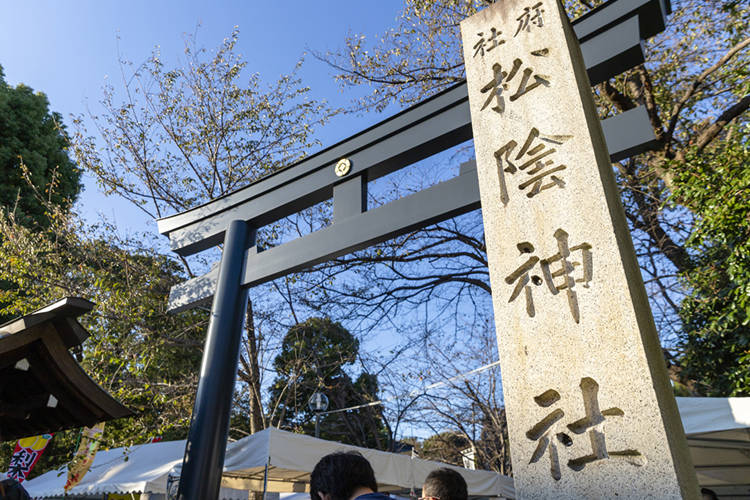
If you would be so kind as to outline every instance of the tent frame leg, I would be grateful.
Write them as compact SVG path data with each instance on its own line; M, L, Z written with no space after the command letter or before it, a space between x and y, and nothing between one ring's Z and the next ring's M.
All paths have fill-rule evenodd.
M268 479L270 456L267 462L266 462L264 474L263 495L262 500L266 500Z

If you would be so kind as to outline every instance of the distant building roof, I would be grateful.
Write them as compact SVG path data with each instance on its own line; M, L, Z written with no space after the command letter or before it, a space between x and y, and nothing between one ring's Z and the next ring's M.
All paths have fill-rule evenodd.
M75 359L70 350L80 350L81 345L90 335L76 319L91 310L95 304L80 298L66 298L23 317L8 322L0 326L0 441L6 441L83 426L91 426L95 423L135 415L132 411L118 402L92 380Z

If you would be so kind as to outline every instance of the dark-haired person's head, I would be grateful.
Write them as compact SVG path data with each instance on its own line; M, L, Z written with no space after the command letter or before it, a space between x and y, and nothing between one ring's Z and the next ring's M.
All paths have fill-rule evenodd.
M426 478L422 493L423 498L442 500L468 500L468 490L466 482L459 472L455 470L447 468L439 468L430 472Z
M707 488L703 488L701 489L702 499L705 500L718 500L718 496L717 495L713 490Z
M377 484L373 470L368 460L355 450L346 452L337 452L324 456L316 465L311 475L310 490L311 500L351 500L356 495L377 492Z

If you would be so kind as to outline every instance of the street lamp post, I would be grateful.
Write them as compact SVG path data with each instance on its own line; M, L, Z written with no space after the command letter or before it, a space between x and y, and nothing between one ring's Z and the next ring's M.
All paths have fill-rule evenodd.
M315 433L315 437L318 438L320 437L320 416L327 410L329 402L328 397L321 393L315 393L310 400L308 404L310 410L314 412L316 420Z

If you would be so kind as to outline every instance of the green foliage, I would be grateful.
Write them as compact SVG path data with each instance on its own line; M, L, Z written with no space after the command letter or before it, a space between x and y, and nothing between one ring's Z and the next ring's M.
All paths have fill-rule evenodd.
M198 375L208 313L199 309L176 315L166 313L169 288L188 279L188 263L160 254L145 235L121 238L114 227L104 223L91 227L56 205L70 177L60 161L57 184L37 173L36 155L22 151L28 174L16 182L29 197L14 209L15 190L0 215L0 280L8 285L0 294L0 317L16 317L65 296L81 296L98 303L94 311L80 320L92 335L85 344L83 366L99 384L139 414L137 418L107 423L104 446L138 445L156 434L172 440L186 437ZM251 75L245 84L240 81L246 64L234 50L238 35L236 31L216 50L210 53L186 37L184 61L169 70L157 51L143 66L121 61L123 72L132 74L121 92L105 86L102 115L91 117L100 137L88 137L81 119L75 120L74 152L82 167L95 176L106 192L121 195L155 218L194 207L246 185L305 156L308 149L318 143L312 138L314 126L324 123L337 111L306 97L309 90L295 75L283 76L271 86L263 85L258 75ZM56 436L37 473L66 462L74 452L77 429ZM50 220L42 230L30 231L22 223L31 206ZM19 85L18 95L28 95L30 103L46 104L46 99ZM238 413L235 417L247 429L247 414ZM30 106L20 111L33 117ZM257 367L257 356L246 363ZM44 122L53 126L57 115ZM63 130L55 129L61 139L65 138ZM261 394L259 385L249 393Z
M0 214L0 277L8 286L0 292L0 315L13 318L65 296L82 296L98 304L94 311L80 320L92 335L84 346L83 367L101 386L139 414L137 418L107 423L104 446L138 445L156 434L172 440L186 436L197 382L208 314L201 309L174 315L166 313L169 289L191 275L188 262L161 255L147 235L120 238L114 226L104 223L89 228L75 215L55 206L60 195L75 199L64 190L69 174L60 167L57 184L38 176L34 154L23 154L29 174L18 182L30 195L28 203L51 220L43 230L31 232L22 224L27 205L6 203L7 209ZM81 119L76 119L72 148L83 169L94 175L107 194L117 193L155 218L188 209L233 191L304 156L316 142L312 138L313 128L335 113L324 104L306 98L308 90L293 73L266 87L256 74L241 84L245 63L234 50L238 35L236 31L213 53L196 45L193 37L186 37L184 61L170 70L157 52L142 66L120 60L124 75L131 72L121 92L105 86L102 115L91 117L99 137L89 137ZM55 452L49 454L40 470L68 461L74 449L75 431L54 437ZM34 102L47 104L42 95Z
M18 220L28 226L35 224L46 226L49 222L43 206L38 203L35 193L26 180L27 175L34 186L40 186L49 200L54 204L66 209L74 203L82 187L81 172L67 154L67 137L59 114L50 112L46 95L40 92L34 93L32 89L22 84L12 87L5 82L3 70L0 65L0 206L15 207ZM26 166L26 171L21 167L22 163Z
M750 396L750 127L733 127L727 140L713 151L689 156L684 167L675 178L674 199L691 210L696 218L695 228L686 244L691 253L688 268L681 276L692 291L682 302L681 314L684 324L682 363L688 375L702 382L708 395L723 396Z
M48 471L65 465L73 458L77 437L80 429L72 429L70 430L56 433L49 442L42 456L27 478L32 479ZM9 470L10 460L17 441L5 441L0 444L0 472Z
M332 407L334 401L329 392L335 388L347 385L348 377L343 367L352 365L356 359L360 342L338 323L334 323L328 318L312 318L291 328L283 340L280 351L273 363L277 376L271 388L271 409L279 415L278 419L287 428L311 423L314 417L307 404L314 392L321 392L328 395Z
M377 376L363 373L353 382L344 369L356 362L359 350L359 341L339 323L334 322L329 318L312 318L291 328L281 344L281 349L273 363L278 375L271 387L271 409L283 427L313 435L315 431L314 413L309 410L308 403L315 392L325 394L329 399L329 410L346 408L377 400L378 390ZM321 420L321 437L354 445L382 449L385 436L384 424L376 409L368 407L326 415Z
M197 379L208 314L199 310L180 315L167 314L166 308L170 287L186 279L179 264L148 247L148 237L120 238L112 226L88 227L74 214L47 203L45 208L50 217L50 225L42 231L32 231L20 224L14 212L0 211L0 278L13 286L0 292L1 315L19 316L67 296L84 297L98 304L93 311L79 319L92 336L84 343L82 366L96 382L127 406L138 412L139 417L107 423L104 447L139 444L155 434L178 440L186 435ZM51 453L42 465L53 465L65 460L73 445L70 437L54 437L60 452Z

